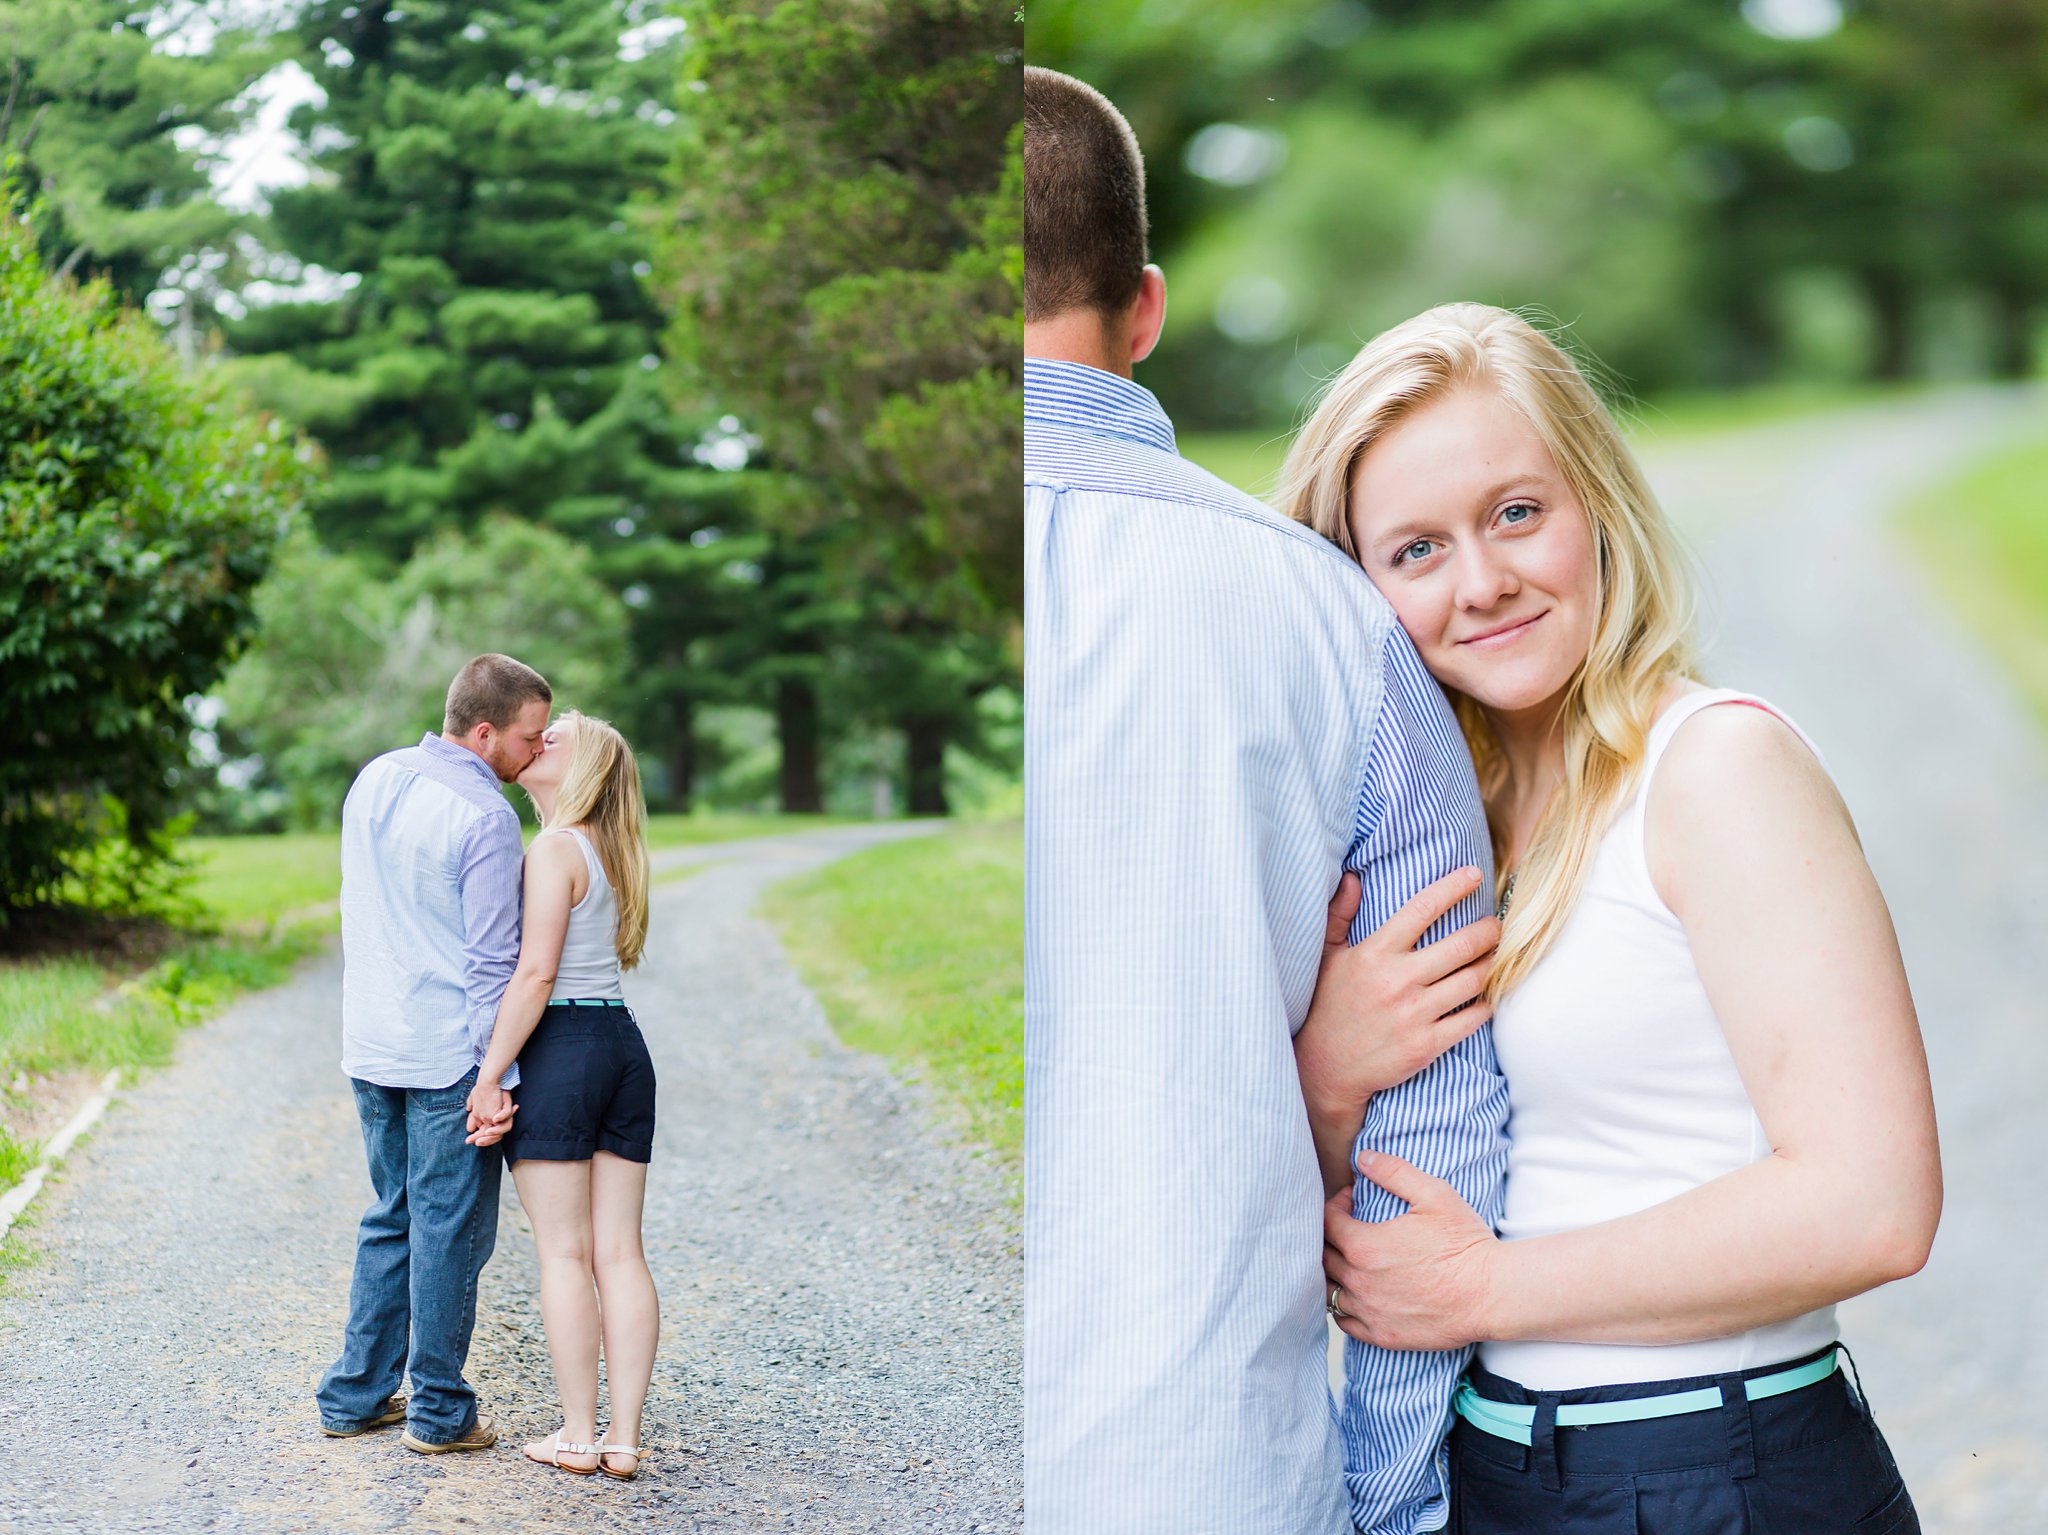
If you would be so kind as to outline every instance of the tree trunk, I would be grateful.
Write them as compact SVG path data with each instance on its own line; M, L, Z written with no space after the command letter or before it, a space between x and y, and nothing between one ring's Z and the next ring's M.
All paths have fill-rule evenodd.
M1992 340L1992 367L1997 378L2024 379L2030 377L2033 370L2035 343L2035 312L2027 294L2010 288L1993 290L1992 299L1995 330Z
M777 734L780 751L779 786L780 807L784 813L819 813L824 810L820 769L821 725L816 690L808 679L784 677L777 682L775 710Z
M679 694L672 700L668 765L670 781L668 799L671 810L686 814L692 809L697 756L694 728L694 701L686 695Z
M1903 381L1908 375L1911 345L1911 303L1905 282L1897 273L1879 270L1864 270L1858 274L1876 329L1876 348L1871 367L1871 378L1887 382Z
M949 813L944 776L944 752L950 733L948 721L940 716L908 716L901 721L907 743L908 812L912 815L945 815Z

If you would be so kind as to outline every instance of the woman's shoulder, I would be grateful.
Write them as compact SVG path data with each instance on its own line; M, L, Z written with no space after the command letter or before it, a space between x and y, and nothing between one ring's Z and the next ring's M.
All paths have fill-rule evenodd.
M538 869L571 871L581 868L583 860L572 828L564 827L543 828L526 848L526 859L529 866Z
M1813 744L1780 708L1759 696L1685 680L1664 694L1652 730L1669 732L1659 760L1656 782L1660 786L1674 779L1697 790L1707 789L1750 774L1828 779Z
M1668 702L1660 720L1669 721L1672 706L1682 708L1647 790L1646 847L1653 879L1669 905L1686 866L1702 858L1714 858L1763 840L1789 849L1827 838L1822 832L1849 823L1847 808L1812 744L1776 707L1750 695L1695 688Z

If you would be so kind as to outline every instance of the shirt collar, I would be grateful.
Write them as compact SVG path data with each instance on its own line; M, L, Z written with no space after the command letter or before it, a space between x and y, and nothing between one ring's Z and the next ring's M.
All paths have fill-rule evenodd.
M460 766L466 765L483 776L495 789L500 785L497 775L482 758L467 748L449 743L438 733L430 731L424 734L419 744L421 749L439 760Z
M1026 420L1059 423L1124 438L1171 453L1178 452L1173 426L1152 392L1126 378L1085 364L1038 358L1024 359L1024 412Z

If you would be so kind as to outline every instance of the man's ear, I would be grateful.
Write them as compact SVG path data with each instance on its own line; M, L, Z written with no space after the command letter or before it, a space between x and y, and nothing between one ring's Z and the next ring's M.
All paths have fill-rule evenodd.
M1143 270L1139 292L1127 314L1126 334L1129 338L1129 361L1133 364L1144 361L1154 349L1164 326L1166 315L1166 284L1162 270L1155 264L1148 264Z

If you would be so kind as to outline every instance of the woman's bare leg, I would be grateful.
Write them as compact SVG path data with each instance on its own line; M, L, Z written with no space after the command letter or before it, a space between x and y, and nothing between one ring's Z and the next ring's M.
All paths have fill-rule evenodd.
M592 1163L521 1159L511 1169L532 1229L540 1263L540 1306L563 1415L562 1441L580 1444L596 1444L599 1320L597 1295L593 1287ZM586 1470L595 1468L595 1456L564 1454L560 1463ZM526 1447L532 1458L547 1459L553 1440L542 1440Z
M602 1305L603 1340L611 1410L606 1442L627 1445L641 1444L642 1415L659 1335L659 1302L642 1246L642 1211L648 1166L599 1150L590 1165L589 1196L595 1278Z

